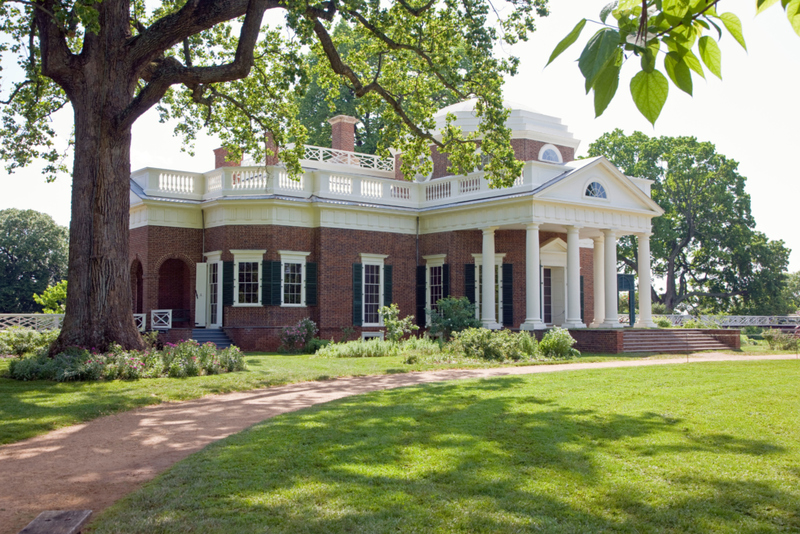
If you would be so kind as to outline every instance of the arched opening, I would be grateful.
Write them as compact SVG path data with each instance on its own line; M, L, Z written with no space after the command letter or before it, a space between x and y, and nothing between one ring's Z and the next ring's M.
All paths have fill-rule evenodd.
M167 259L161 266L159 270L158 289L158 309L171 309L173 326L185 326L189 324L191 301L189 268L186 263L179 259Z
M132 309L134 314L139 314L144 313L143 308L143 268L141 262L137 259L132 263L130 275L131 281Z

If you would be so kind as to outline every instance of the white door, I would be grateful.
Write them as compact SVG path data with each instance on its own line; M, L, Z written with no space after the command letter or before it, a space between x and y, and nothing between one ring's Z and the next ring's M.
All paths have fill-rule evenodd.
M208 266L205 262L196 264L195 315L195 327L206 327L208 273Z
M221 278L221 262L213 262L208 264L208 328L221 328L222 324L222 308L220 304L222 296L221 293L222 289Z

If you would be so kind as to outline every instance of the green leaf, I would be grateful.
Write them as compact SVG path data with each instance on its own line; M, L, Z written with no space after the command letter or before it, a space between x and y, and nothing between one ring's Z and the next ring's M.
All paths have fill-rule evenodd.
M586 86L587 92L594 85L596 78L614 56L615 52L618 48L620 39L618 31L610 28L605 28L598 31L589 41L583 51L579 59L579 67L586 80Z
M594 104L596 117L599 117L605 110L615 95L618 88L621 65L619 61L611 61L603 70L597 78L594 88ZM622 53L619 49L619 56L621 60Z
M708 36L704 36L699 39L698 46L701 58L705 64L714 75L721 79L721 52L716 42Z
M605 23L609 15L617 6L617 2L615 1L604 6L600 13L600 18L603 23Z
M636 105L639 110L650 123L654 125L662 110L667 98L669 89L669 83L666 77L657 69L650 73L641 71L631 80L630 85L631 94Z
M800 36L800 0L790 0L786 6L786 13L793 28L796 33Z
M683 55L683 60L690 69L694 71L698 74L705 79L705 75L704 70L700 61L697 57L691 50L687 50L687 53Z
M565 38L561 40L551 54L546 66L550 64L554 60L577 40L586 24L587 20L586 19L582 19Z
M756 15L761 13L773 5L778 1L776 0L757 0L756 5Z
M727 12L720 15L720 18L728 31L745 50L747 50L740 19L733 13Z
M693 84L690 69L677 52L669 52L664 59L664 65L669 77L676 86L688 94L692 96L693 88Z
M655 65L656 61L655 56L651 48L646 48L641 55L641 69L647 72L651 72L655 69Z

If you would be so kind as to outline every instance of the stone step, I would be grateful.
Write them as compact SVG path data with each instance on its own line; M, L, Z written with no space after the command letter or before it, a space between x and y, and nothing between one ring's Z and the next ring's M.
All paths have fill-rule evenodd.
M219 329L193 329L191 338L201 344L208 342L212 342L216 344L218 348L227 348L233 345L232 340L227 336L223 330Z

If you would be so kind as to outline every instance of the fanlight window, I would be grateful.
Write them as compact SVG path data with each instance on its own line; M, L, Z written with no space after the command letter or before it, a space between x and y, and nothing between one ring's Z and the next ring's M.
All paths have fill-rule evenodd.
M588 186L585 192L585 196L592 198L596 198L607 199L607 194L605 188L600 183L596 182L591 182Z
M560 163L560 159L557 153L552 149L546 149L541 156L541 160L544 161L552 162L556 163Z

